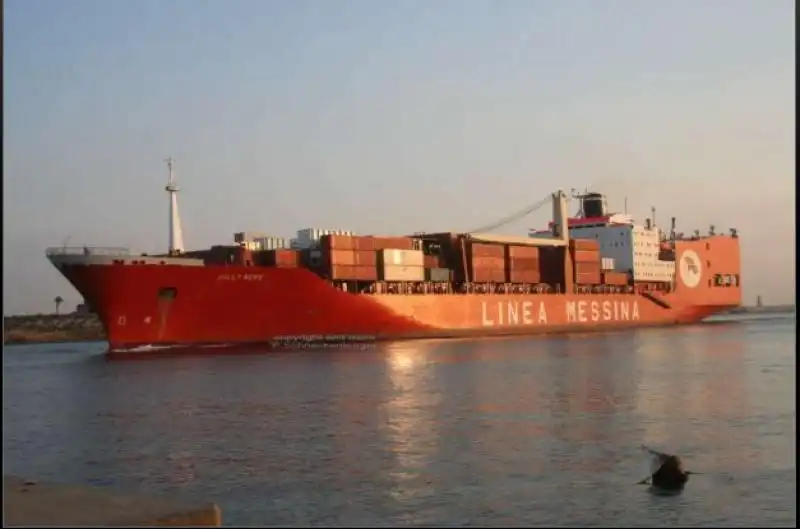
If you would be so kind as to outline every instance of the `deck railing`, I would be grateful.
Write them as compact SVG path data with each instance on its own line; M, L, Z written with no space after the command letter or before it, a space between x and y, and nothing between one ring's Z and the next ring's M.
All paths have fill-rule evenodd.
M46 253L47 257L54 256L81 255L91 256L96 255L108 256L119 255L130 255L130 251L128 248L120 247L108 247L86 246L59 246L57 247L51 247L46 249Z

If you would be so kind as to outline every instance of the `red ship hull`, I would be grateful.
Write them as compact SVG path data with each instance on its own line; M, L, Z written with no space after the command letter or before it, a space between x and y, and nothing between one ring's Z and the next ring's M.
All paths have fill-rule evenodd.
M149 345L278 344L287 341L353 341L505 335L525 335L569 331L583 331L695 323L712 314L741 305L741 284L718 286L710 281L714 274L739 274L738 239L717 236L695 241L676 242L676 262L688 251L701 268L692 270L693 280L677 279L671 292L638 292L621 294L358 294L341 291L306 268L204 265L198 266L118 259L103 265L88 259L51 260L100 316L112 352Z

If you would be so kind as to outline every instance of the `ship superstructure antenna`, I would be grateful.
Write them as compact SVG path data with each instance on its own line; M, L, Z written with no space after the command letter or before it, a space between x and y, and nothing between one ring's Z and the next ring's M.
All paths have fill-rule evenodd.
M169 254L175 254L184 252L182 231L178 207L177 196L179 189L178 185L174 182L174 166L175 160L171 157L165 158L169 172L168 182L165 188L169 195L170 200L169 209Z

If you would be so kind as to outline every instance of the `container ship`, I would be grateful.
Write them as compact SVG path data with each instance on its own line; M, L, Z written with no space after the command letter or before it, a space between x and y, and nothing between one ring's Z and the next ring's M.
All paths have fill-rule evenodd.
M168 252L161 255L135 254L123 248L55 247L46 250L48 259L79 292L103 323L111 353L138 350L145 346L214 346L343 342L508 335L598 330L695 323L713 314L741 305L740 250L738 232L716 233L712 225L706 235L675 233L675 217L668 232L656 227L655 212L640 226L630 215L609 212L603 194L555 192L534 207L552 204L553 218L546 230L532 230L525 236L499 236L482 232L456 233L417 233L407 236L360 235L342 230L303 229L291 240L257 233L236 233L233 243L195 251L184 250L173 167L170 159L168 185L170 220ZM569 216L569 202L578 202L577 214Z

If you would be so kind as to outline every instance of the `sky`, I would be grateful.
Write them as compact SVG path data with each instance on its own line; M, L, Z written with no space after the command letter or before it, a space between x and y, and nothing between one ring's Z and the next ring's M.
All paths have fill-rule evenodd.
M4 5L4 314L51 312L59 295L69 310L82 298L45 258L45 247L64 245L125 246L137 251L166 251L168 240L167 156L175 157L184 240L189 250L231 242L234 231L260 231L286 237L307 226L394 235L418 231L473 230L532 204L556 189L585 188L605 193L611 208L620 211L625 203L641 223L653 205L662 227L675 215L680 231L737 228L741 235L745 303L794 303L795 282L795 72L794 3L789 0L720 0L655 2L634 0L456 0L418 1L138 0L131 2L75 0L5 0ZM549 221L549 207L497 232L520 235Z

